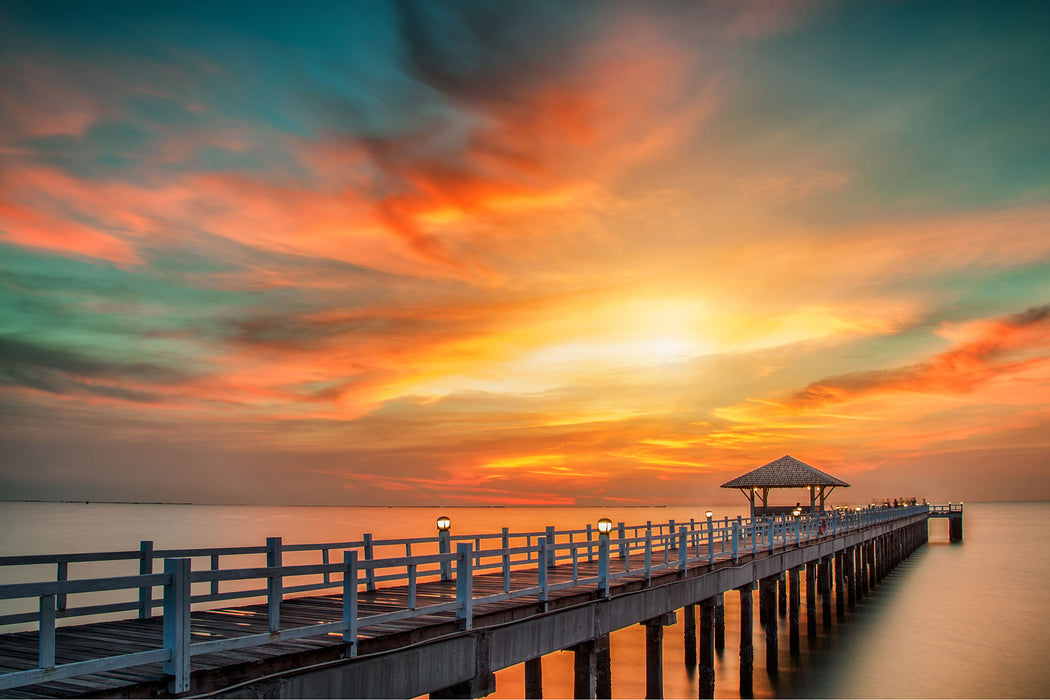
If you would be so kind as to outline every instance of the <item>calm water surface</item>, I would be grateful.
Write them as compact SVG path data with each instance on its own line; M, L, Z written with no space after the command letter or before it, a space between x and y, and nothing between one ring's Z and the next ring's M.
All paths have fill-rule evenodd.
M930 521L931 544L918 550L827 634L820 626L817 640L807 641L803 609L801 652L796 658L789 655L786 618L781 618L780 672L773 678L764 670L764 638L755 613L755 697L1050 697L1050 590L1050 503L967 503L963 543L947 543L947 521ZM356 540L367 531L379 538L432 535L437 514L451 515L455 534L498 532L505 525L513 531L537 531L550 524L560 529L585 527L604 515L630 523L681 521L701 515L700 509L672 508L633 509L569 508L346 508L0 503L0 555L137 549L139 540L153 539L157 548L262 544L267 536L282 536L286 543ZM634 625L611 636L614 697L644 697L644 628ZM738 593L726 593L726 649L716 657L716 697L738 698ZM664 629L665 697L697 697L697 678L685 668L682 623ZM544 692L548 698L572 697L572 653L560 652L543 658ZM496 698L521 698L524 686L523 666L498 671ZM717 515L736 516L738 509L723 509ZM38 570L41 578L53 576L50 567ZM1 572L0 581L11 581L10 572ZM72 569L71 576L84 576L88 571Z

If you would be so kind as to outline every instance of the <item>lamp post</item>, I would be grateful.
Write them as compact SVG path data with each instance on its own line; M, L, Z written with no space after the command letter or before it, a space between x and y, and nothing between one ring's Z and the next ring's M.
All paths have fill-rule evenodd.
M610 535L613 525L612 521L607 518L600 518L597 523L597 527L599 535L599 588L603 597L609 597L610 546Z
M443 515L436 519L436 525L438 532L439 554L451 554L450 539L450 531L451 521L448 516ZM440 563L441 575L440 577L442 581L451 581L451 561L445 560Z

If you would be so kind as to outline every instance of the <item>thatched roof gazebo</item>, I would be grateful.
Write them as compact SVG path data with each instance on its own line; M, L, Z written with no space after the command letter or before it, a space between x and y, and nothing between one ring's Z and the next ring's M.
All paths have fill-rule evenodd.
M797 506L768 506L768 493L770 489L804 488L809 490L809 507L801 506L804 512L824 511L826 497L837 487L849 487L850 484L787 455L742 475L722 485L721 488L731 488L740 489L748 499L751 505L751 516L790 513ZM761 505L756 505L756 498L761 498Z

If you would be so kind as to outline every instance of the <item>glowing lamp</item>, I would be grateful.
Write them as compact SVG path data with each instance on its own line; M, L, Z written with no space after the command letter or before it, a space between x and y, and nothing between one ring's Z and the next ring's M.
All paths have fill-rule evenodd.
M798 518L801 514L801 510L800 508L796 508L793 511L793 515Z
M706 513L706 517L709 519L711 519L713 515L713 511L709 510L707 510Z
M604 517L598 520L597 525L598 530L601 535L606 535L610 534L612 530L613 524L611 520Z
M448 516L441 516L437 518L436 525L439 532L448 532L450 529L451 521Z
M858 506L854 509L858 512L862 511L861 510L861 507Z

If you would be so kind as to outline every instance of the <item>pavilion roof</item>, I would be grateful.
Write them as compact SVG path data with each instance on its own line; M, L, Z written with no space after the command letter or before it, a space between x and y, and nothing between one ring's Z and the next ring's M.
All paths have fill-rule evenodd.
M742 475L722 485L721 488L790 488L812 486L838 486L849 487L849 484L794 458L789 455L785 456Z

